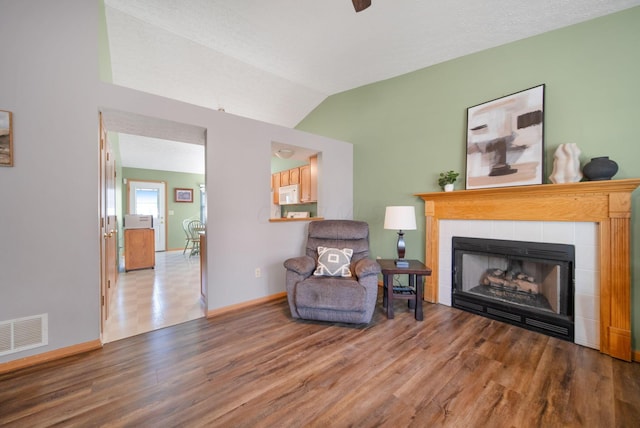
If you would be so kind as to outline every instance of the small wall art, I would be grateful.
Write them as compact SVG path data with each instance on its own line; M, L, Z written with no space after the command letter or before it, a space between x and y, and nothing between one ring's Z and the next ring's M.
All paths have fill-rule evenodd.
M192 203L193 201L193 189L183 188L175 188L175 202L183 202Z
M471 107L467 111L466 189L472 189L539 184L543 183L544 154L543 133L544 117L544 84Z
M12 112L0 110L0 166L13 166L13 140L12 117Z

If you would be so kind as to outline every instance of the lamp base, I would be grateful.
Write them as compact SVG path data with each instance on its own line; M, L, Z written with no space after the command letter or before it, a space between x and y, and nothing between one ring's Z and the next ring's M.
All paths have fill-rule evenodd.
M409 267L409 261L404 259L396 259L395 262L396 267L401 268L405 268Z

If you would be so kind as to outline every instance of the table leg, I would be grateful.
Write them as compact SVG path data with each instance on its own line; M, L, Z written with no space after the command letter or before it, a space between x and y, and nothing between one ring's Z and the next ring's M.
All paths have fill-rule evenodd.
M423 320L423 283L424 283L422 275L417 275L416 288L416 307L415 316L416 320L421 321Z
M409 287L415 289L415 279L416 275L412 274L408 274L409 280ZM408 305L409 309L414 310L415 310L416 306L416 300L414 299L409 299L408 301Z
M387 292L388 280L386 275L383 275L383 302L382 306L384 310L385 309L387 308Z
M393 282L392 275L385 275L385 280L387 284L386 288L387 296L387 315L388 319L393 319L394 317L393 304Z

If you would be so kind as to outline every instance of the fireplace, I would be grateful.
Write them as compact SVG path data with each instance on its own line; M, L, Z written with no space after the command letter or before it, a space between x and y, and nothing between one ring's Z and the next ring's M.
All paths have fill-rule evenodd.
M595 273L595 294L589 302L595 306L595 314L574 314L574 319L597 320L591 327L595 332L596 348L605 354L628 361L633 357L640 362L640 350L632 354L631 341L631 242L632 194L640 185L640 178L627 179L480 189L451 192L436 192L417 194L425 202L425 264L432 269L432 275L425 279L425 300L439 303L446 292L449 301L451 294L451 255L442 253L441 249L451 250L450 240L442 246L440 225L450 220L473 223L477 221L502 222L574 222L591 223L595 225L598 244L595 254L595 264L587 268ZM495 230L492 236L511 239L504 229ZM439 291L439 287L447 281L446 291ZM578 267L576 272L582 275L582 270ZM575 247L582 251L582 245ZM576 327L575 336L579 333Z
M573 245L550 243L501 240L459 237L452 237L452 296L451 303L454 307L569 341L574 341L573 300L575 269L575 250Z

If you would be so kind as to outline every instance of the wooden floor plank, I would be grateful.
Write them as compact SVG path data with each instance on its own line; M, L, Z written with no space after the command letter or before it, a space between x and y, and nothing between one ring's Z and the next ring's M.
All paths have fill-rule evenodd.
M614 390L614 407L613 412L615 416L615 426L620 427L631 426L640 427L640 406L638 404L640 393L640 375L637 368L640 364L618 364L614 361L612 365L612 387Z
M0 375L0 426L145 426L324 427L328 426L387 427L415 426L516 427L560 426L565 427L640 427L640 364L620 361L583 347L441 305L424 304L425 320L417 322L402 300L395 302L396 318L388 320L379 306L370 325L362 326L294 320L290 316L285 298L256 307L243 309L210 320L200 319L104 345L103 349Z

